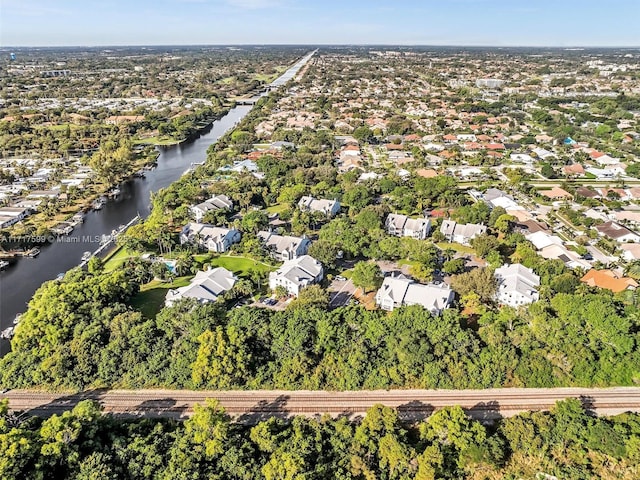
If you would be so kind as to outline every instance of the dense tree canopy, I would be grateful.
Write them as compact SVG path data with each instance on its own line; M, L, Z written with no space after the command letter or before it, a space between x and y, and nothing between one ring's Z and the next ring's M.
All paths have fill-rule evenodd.
M447 407L416 424L405 423L402 412L380 405L373 406L362 420L294 418L288 421L270 418L249 426L232 423L216 400L208 400L204 405L196 406L193 416L184 422L152 419L125 420L101 415L97 402L83 401L70 411L42 420L23 416L19 422L7 411L6 404L0 403L0 478L15 480L81 480L276 479L390 479L407 480L499 478L536 478L541 473L565 479L603 478L608 479L636 478L640 467L640 420L637 414L626 414L610 418L588 416L578 400L559 401L550 412L526 413L502 420L489 428L469 418L460 407Z

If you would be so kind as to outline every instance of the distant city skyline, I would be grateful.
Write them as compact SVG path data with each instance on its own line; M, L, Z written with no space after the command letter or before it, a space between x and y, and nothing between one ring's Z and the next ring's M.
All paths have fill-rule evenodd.
M374 0L198 0L55 0L0 0L0 46L188 45L205 44L348 44L583 47L592 46L640 46L637 22L640 17L640 0L404 0L390 1Z

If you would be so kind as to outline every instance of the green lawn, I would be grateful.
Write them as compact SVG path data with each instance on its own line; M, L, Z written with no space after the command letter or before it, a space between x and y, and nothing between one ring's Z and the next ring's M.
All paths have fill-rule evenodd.
M118 247L118 248L105 258L105 263L104 268L106 272L111 272L122 266L125 261L132 256L130 252L126 249L122 247Z
M400 260L397 262L400 267L406 265L410 267L415 267L420 265L420 262L416 261L412 261L407 259L402 259L404 260Z
M214 257L209 263L214 267L222 267L244 277L248 276L249 272L253 270L268 272L275 270L276 268L261 262L246 257L234 256L225 256Z
M264 74L254 74L253 77L254 80L263 81L266 83L269 83L273 81L277 78L277 75L271 74L272 75Z
M169 136L155 136L141 139L134 140L133 144L141 144L145 145L145 144L165 146L178 144L181 141Z
M441 242L436 244L441 250L450 249L455 250L456 252L468 254L475 254L475 250L468 246L463 245L456 243Z
M266 211L270 214L278 213L279 214L289 209L289 205L287 204L277 204L266 208Z
M140 292L131 299L130 304L133 308L139 311L147 318L154 318L164 305L165 296L168 290L181 287L188 285L193 276L177 277L172 283L154 280L140 287Z

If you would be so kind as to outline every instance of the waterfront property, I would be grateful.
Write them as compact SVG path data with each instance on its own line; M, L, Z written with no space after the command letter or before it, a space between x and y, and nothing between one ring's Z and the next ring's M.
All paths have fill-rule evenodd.
M189 243L194 244L211 252L222 253L227 251L231 245L240 241L241 235L239 231L234 228L229 228L219 227L209 224L193 223L193 222L186 225L182 230L180 236L180 243L185 244Z

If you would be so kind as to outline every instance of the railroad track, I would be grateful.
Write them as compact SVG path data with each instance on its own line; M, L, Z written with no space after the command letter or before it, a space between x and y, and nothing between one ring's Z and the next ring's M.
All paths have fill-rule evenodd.
M41 416L48 416L70 410L80 401L90 399L97 401L103 406L105 413L117 415L184 418L192 414L194 405L203 403L208 397L217 399L231 417L315 415L362 415L374 404L383 404L397 409L400 414L414 417L427 416L437 409L450 405L459 405L472 416L479 418L494 418L513 415L525 411L549 410L558 400L569 398L579 398L588 409L600 414L614 414L629 411L640 412L640 388L620 387L608 389L565 388L555 389L500 389L478 390L404 390L337 392L313 391L193 391L143 390L137 391L109 390L98 390L64 395L21 390L10 391L0 396L8 399L11 410Z

